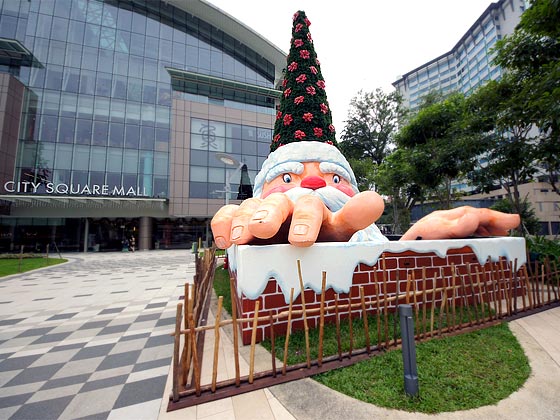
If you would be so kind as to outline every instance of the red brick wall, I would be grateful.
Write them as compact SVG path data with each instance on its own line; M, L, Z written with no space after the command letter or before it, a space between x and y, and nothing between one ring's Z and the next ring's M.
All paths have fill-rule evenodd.
M506 276L511 274L506 259L501 260L501 264L487 262L483 268L469 246L458 249L449 250L445 258L438 257L435 253L418 253L411 251L399 253L384 253L375 266L360 264L355 269L350 293L340 293L338 299L340 305L347 305L350 299L352 304L360 304L360 287L363 286L366 304L374 300L369 312L376 311L376 298L379 293L383 297L385 286L388 299L395 296L397 288L403 295L409 286L411 293L414 287L421 292L425 283L426 290L432 290L436 281L436 287L453 286L452 267L455 267L455 282L457 286L465 285L466 297L471 302L472 291L469 287L472 279L476 285L476 272L479 271L481 282L484 268L487 280L492 272L496 278L501 265ZM259 316L268 317L270 313L275 315L288 309L284 296L275 279L271 278L261 296L255 301L243 296L237 297L238 319L254 317L256 301L260 302ZM308 288L305 292L305 305L308 310L320 307L321 296ZM249 344L251 340L252 322L240 323L243 344ZM259 322L257 332L257 343L269 335L269 322ZM303 315L293 315L292 320L292 331L303 329ZM275 334L286 334L287 318L274 323ZM335 292L329 288L325 294L325 305L335 305ZM308 324L311 329L319 324L319 313L308 316ZM299 295L293 303L292 311L302 310L302 299ZM325 322L334 322L335 310L325 313ZM456 306L463 298L462 287L456 292ZM352 310L352 317L361 316L362 311L359 306ZM441 305L443 292L436 292L435 301ZM394 311L397 303L393 300L388 303L389 311ZM426 294L427 305L431 305L432 292ZM347 317L347 309L341 313L342 317ZM383 279L384 271L386 276L386 285ZM417 295L417 300L421 301L422 297ZM447 299L452 299L450 291ZM411 294L410 303L414 300ZM405 303L403 298L399 303ZM383 268L383 260L385 264L385 270ZM231 273L235 280L235 273Z

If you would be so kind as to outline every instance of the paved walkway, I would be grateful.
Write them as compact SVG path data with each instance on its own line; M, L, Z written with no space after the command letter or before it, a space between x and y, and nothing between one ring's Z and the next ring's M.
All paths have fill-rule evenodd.
M168 334L173 331L176 305L185 281L192 278L194 271L193 257L189 250L125 253L96 253L63 255L69 263L18 275L0 278L0 419L75 419L79 418L106 419L156 419L159 413L172 355L172 337Z
M293 382L169 413L165 412L169 394L173 328L176 303L183 291L184 282L193 278L194 265L190 251L150 251L152 252L68 254L69 263L33 272L0 279L0 419L100 419L221 420L278 419L367 419L376 418L399 419L560 419L560 307L512 322L512 329L522 344L531 362L532 375L523 388L497 405L467 411L430 416L384 409L349 398L308 379ZM230 376L231 362L227 352L232 340L223 333L219 379ZM263 363L269 363L269 356L264 354ZM248 365L242 361L242 375Z

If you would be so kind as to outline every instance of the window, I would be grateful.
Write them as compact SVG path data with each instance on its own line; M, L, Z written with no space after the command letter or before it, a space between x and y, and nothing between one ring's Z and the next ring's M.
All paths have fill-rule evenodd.
M109 146L118 147L124 147L124 124L116 123L111 123L110 125Z
M58 143L74 143L75 124L75 120L73 118L61 117L60 122L58 134Z
M76 145L74 151L74 156L72 164L74 170L80 170L87 171L89 167L89 163L90 153L89 147L85 146Z
M107 145L108 135L108 122L95 121L93 127L92 145L104 146Z

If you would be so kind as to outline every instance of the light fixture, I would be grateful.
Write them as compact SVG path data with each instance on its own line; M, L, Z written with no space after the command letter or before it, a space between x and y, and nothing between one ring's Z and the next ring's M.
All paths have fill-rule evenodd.
M230 166L234 166L236 167L235 171L226 177L225 188L225 204L227 205L229 204L231 189L231 181L234 176L241 170L244 164L239 161L233 157L225 153L215 153L215 157L220 161L226 165Z

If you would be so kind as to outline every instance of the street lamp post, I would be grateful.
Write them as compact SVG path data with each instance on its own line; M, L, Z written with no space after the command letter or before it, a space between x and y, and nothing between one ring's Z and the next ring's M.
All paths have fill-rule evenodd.
M230 176L226 176L225 187L225 204L227 205L229 204L231 189L231 181L234 176L243 168L243 164L233 157L227 154L223 153L215 153L215 157L223 163L228 166L235 166L236 168L234 172Z

